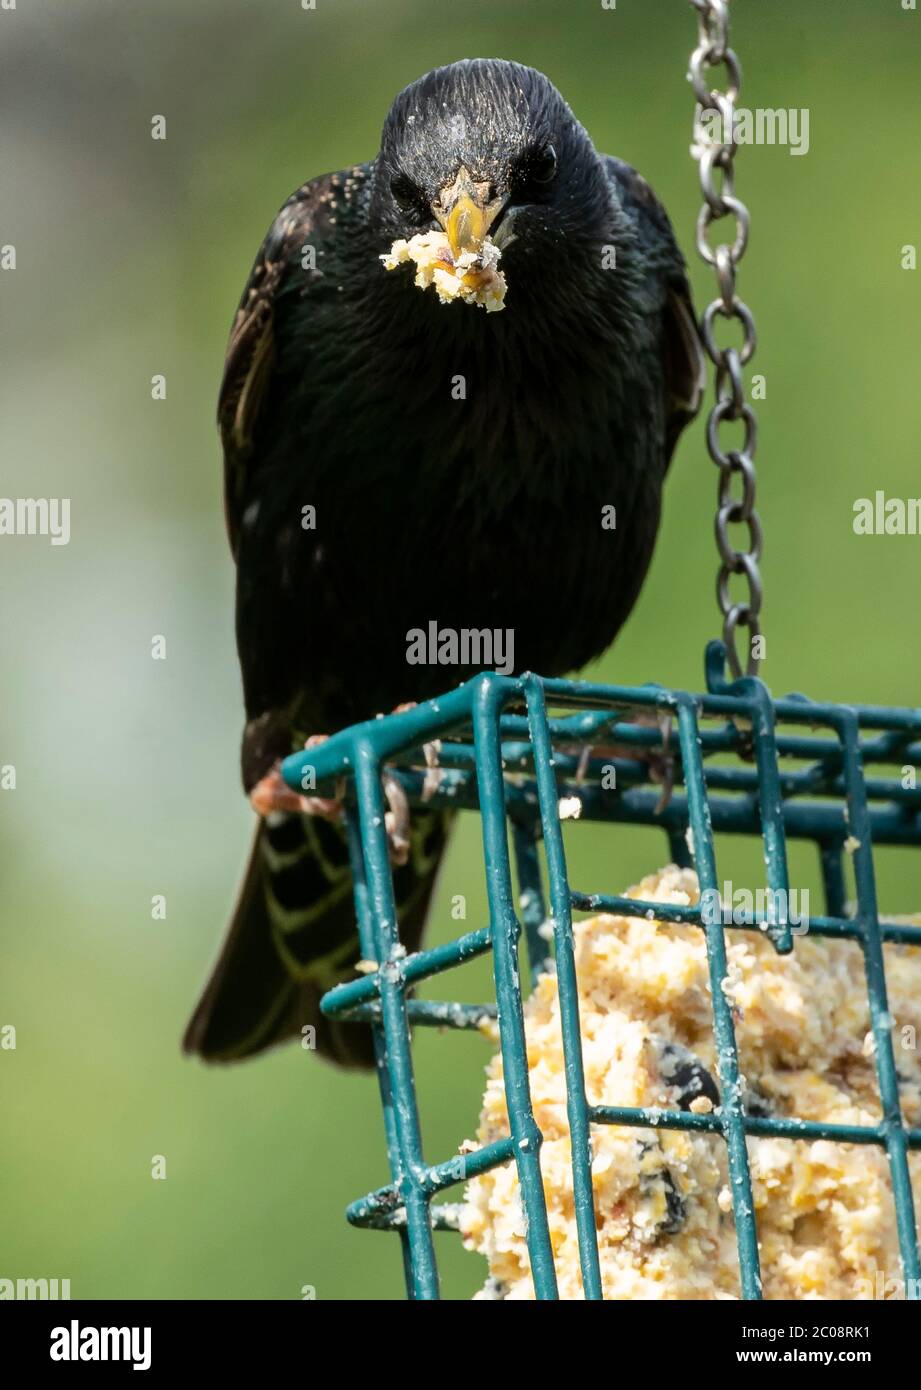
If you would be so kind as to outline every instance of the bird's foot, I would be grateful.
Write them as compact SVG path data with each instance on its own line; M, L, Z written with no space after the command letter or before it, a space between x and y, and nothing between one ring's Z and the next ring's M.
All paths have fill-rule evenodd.
M300 794L288 786L281 774L281 765L279 761L253 788L250 794L251 805L262 818L277 812L290 812L316 816L336 822L341 821L344 811L344 804L341 797L327 798ZM304 744L305 749L317 746L329 737L324 734L311 735Z
M384 792L389 808L385 814L385 821L390 861L396 868L407 864L411 848L409 804L402 783L391 771L385 770L382 779ZM437 790L441 779L441 770L438 760L441 745L438 740L422 745L426 768L421 795L423 802L430 800ZM416 707L416 702L403 702L393 709L392 714L404 713Z
M601 746L585 745L581 750L575 780L583 782L591 758L608 757L622 757L646 764L651 781L662 786L662 792L653 814L660 815L668 805L674 788L675 772L675 760L669 748L672 725L671 715L655 712L646 713L641 711L628 722L643 725L655 725L660 729L661 743L659 748L620 744Z
M410 828L410 812L407 798L401 782L391 773L385 771L382 778L383 790L389 808L385 813L384 820L387 837L390 862L394 867L401 867L408 862L411 847Z
M250 803L261 817L280 812L315 816L340 823L344 816L344 793L328 798L301 794L293 790L283 779L280 760L253 788L250 794ZM390 862L397 868L408 862L411 847L409 806L403 786L392 773L385 771L382 780L389 810L384 814ZM427 767L426 786L431 772L435 777L434 787L437 788L440 771L437 764L437 744L429 744L424 749ZM327 741L328 735L318 734L309 737L304 744L305 750ZM412 703L398 706L394 714L414 707ZM423 799L433 794L423 787Z

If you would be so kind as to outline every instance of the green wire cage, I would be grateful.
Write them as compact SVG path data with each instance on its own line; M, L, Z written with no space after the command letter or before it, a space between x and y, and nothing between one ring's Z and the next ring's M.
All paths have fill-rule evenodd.
M372 1023L392 1181L349 1207L351 1223L398 1233L410 1298L436 1298L439 1289L433 1230L457 1227L457 1209L438 1195L500 1164L516 1163L535 1297L557 1298L557 1282L541 1172L541 1135L531 1105L519 961L522 937L532 985L553 959L558 982L576 1222L584 1296L603 1297L590 1164L593 1126L662 1127L713 1134L725 1143L743 1299L760 1299L762 1292L747 1135L877 1145L887 1152L906 1297L918 1298L921 1275L908 1155L921 1147L921 1131L903 1122L885 977L884 943L921 945L921 928L879 919L873 846L921 846L921 710L816 703L796 694L775 701L760 678L761 530L754 504L755 420L741 376L756 347L753 316L736 294L735 275L748 240L749 213L734 191L734 114L742 79L738 59L728 44L728 0L690 0L698 15L699 37L689 68L697 105L695 141L704 200L697 228L697 250L715 270L719 294L702 316L701 337L716 371L716 396L707 425L707 446L721 476L716 531L721 560L718 588L725 638L706 649L706 692L482 674L435 701L345 730L283 763L283 775L293 790L344 788L361 955L378 969L326 993L321 1006L329 1017ZM810 841L818 851L826 913L797 923L797 932L855 942L863 954L881 1112L876 1125L835 1124L747 1113L732 1011L723 987L727 977L726 918L701 908L719 896L715 834L760 838L771 911L731 917L731 925L767 934L779 954L795 949L789 904L788 841ZM584 1077L573 933L573 911L601 911L686 924L705 933L720 1102L713 1112L588 1104ZM481 818L489 924L436 947L408 956L398 937L382 777L398 781L409 805L477 810ZM432 1164L423 1155L412 1051L411 1027L476 1028L485 1016L497 1018L510 1134L467 1155ZM575 889L569 881L560 818L560 798L578 798L581 821L639 824L665 832L671 861L697 871L702 902L684 908ZM485 953L493 956L495 1003L475 1005L414 999L413 986ZM675 787L667 798L651 776L649 753L664 741L673 762ZM716 317L739 320L745 335L742 348L719 348L713 335ZM723 216L736 220L735 240L711 250L707 230ZM597 747L614 744L615 790L602 786ZM734 420L745 428L742 448L723 449L719 429ZM736 604L728 591L733 574L748 584L747 600ZM846 903L846 861L852 857L856 891L853 909ZM729 542L729 524L748 527L747 551ZM707 69L725 67L727 90L710 89ZM722 140L703 127L705 112L721 116ZM747 661L739 661L735 641L742 628L749 633ZM426 754L437 740L439 774L432 780Z
M454 1210L432 1200L450 1187L501 1163L517 1163L535 1296L544 1300L557 1294L540 1165L541 1134L531 1109L518 955L523 933L532 979L547 966L548 942L539 928L550 915L562 1024L576 1219L585 1297L602 1297L591 1175L591 1128L596 1125L654 1126L716 1133L727 1146L743 1298L762 1296L746 1135L880 1145L888 1154L906 1291L916 1298L921 1272L908 1163L908 1150L921 1148L921 1131L903 1124L885 981L883 942L921 945L921 929L879 919L872 846L921 846L921 788L909 790L891 768L921 767L921 710L819 704L797 695L775 701L758 678L725 681L725 649L715 641L707 651L707 694L487 674L410 711L353 727L283 764L285 778L297 789L308 766L318 786L349 780L348 822L362 956L379 963L378 971L328 992L322 1006L329 1016L373 1023L392 1182L351 1205L347 1218L356 1225L399 1232L410 1297L437 1298L438 1278L432 1231L455 1225ZM796 929L855 941L863 952L882 1114L877 1126L857 1126L752 1116L744 1108L732 1011L723 989L728 970L723 924L697 907L666 906L571 887L567 873L558 802L569 795L580 799L580 819L663 827L673 861L696 868L702 890L719 891L714 833L761 837L771 902L788 902L787 840L810 840L818 850L827 910ZM721 1104L713 1114L587 1104L583 1073L572 926L573 910L607 911L691 924L706 934ZM411 804L480 810L490 926L408 957L398 939L381 778L385 768L400 781ZM431 1165L423 1155L411 1049L411 1025L467 1029L497 1009L511 1136L467 1156L461 1179L456 1158ZM615 758L617 791L601 790L578 751L604 741L626 749L659 744L660 730L628 717L644 713L670 717L677 785L665 808L643 759ZM496 1006L413 1000L413 984L492 952ZM747 915L742 928L767 931L778 952L790 952L795 941L789 918L782 911ZM439 786L433 796L425 786L421 745L441 740ZM846 912L844 859L853 855L857 911ZM551 911L545 912L538 846L543 842ZM512 882L510 836L516 861L521 921Z

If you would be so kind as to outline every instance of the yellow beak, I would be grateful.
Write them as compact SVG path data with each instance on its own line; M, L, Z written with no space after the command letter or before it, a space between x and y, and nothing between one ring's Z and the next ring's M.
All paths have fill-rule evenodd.
M476 252L481 249L490 230L504 206L505 200L497 197L487 203L490 187L488 183L474 183L469 171L462 164L453 184L442 189L432 211L446 233L455 260L464 252Z

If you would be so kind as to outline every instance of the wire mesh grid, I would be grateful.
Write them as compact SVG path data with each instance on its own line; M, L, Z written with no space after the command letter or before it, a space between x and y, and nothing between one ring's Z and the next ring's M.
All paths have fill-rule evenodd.
M322 1009L331 1017L372 1022L392 1182L352 1204L346 1216L355 1225L399 1232L409 1297L439 1296L433 1229L457 1228L457 1206L432 1201L441 1193L502 1163L517 1164L535 1297L553 1300L558 1290L540 1167L541 1134L531 1107L518 950L524 936L532 981L549 965L549 920L558 981L575 1212L583 1290L589 1300L603 1297L591 1174L591 1127L607 1125L709 1132L725 1141L743 1299L761 1298L758 1242L746 1135L880 1145L888 1158L906 1297L918 1297L921 1272L907 1153L921 1147L921 1130L903 1122L885 978L883 943L921 944L921 928L878 917L873 845L921 846L921 710L816 703L797 695L775 701L757 678L725 682L725 649L716 641L707 647L707 693L483 674L438 700L340 732L321 745L287 759L282 771L292 787L302 789L306 770L318 787L348 779L348 828L362 956L379 968L326 994ZM745 1109L732 1009L723 987L728 972L724 920L700 905L719 894L714 833L761 837L770 911L732 915L732 925L767 933L780 954L793 950L786 840L811 840L819 851L826 912L797 925L797 931L856 942L863 954L881 1112L877 1125L850 1125L751 1115ZM705 934L721 1105L711 1113L588 1103L583 1069L572 915L581 909L694 925ZM409 956L399 940L386 830L382 770L400 780L411 803L479 809L490 925ZM478 1027L485 1015L498 1018L510 1134L463 1157L430 1164L423 1155L410 1032L414 1025L461 1029ZM662 826L674 862L697 869L702 900L687 908L573 889L568 880L560 815L561 799L576 795L581 819ZM491 951L497 1002L479 1005L413 999L412 986ZM676 785L667 801L650 779L649 760L628 755L664 740L675 753ZM601 789L590 750L603 742L627 754L614 759L617 791ZM439 739L438 787L426 786L419 749ZM845 860L852 857L857 903L846 904ZM546 912L539 849L543 842L550 911ZM517 864L519 917L513 890L510 838Z

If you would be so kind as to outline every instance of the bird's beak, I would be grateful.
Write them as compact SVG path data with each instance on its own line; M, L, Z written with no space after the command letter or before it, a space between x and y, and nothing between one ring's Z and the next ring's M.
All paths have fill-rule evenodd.
M487 183L475 183L466 167L461 165L453 184L442 189L432 207L433 214L443 228L455 259L465 252L479 252L487 236L506 204L506 199L499 197L487 201L491 186Z

